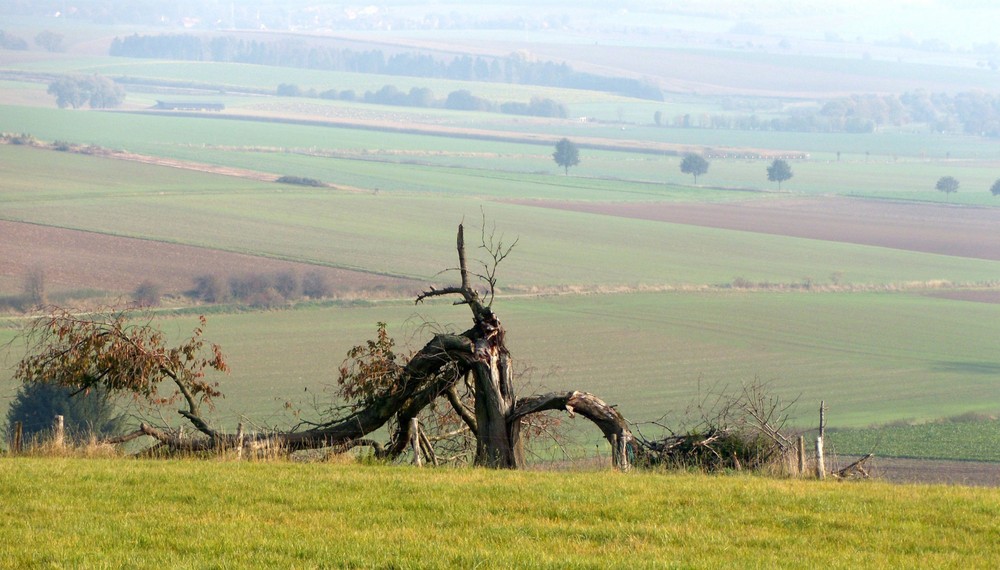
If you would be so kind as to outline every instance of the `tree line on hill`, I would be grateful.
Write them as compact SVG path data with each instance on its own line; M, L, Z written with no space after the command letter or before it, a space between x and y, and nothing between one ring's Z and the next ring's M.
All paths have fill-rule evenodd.
M568 64L549 61L532 61L523 54L513 53L505 57L493 57L461 55L449 58L442 58L414 52L403 52L387 56L380 50L355 50L321 45L300 40L263 41L242 39L232 36L219 36L208 38L187 34L145 35L134 34L123 38L117 36L110 46L109 55L123 57L245 63L287 67L446 79L535 85L599 91L639 98L662 101L662 92L654 85L631 78L603 76L573 70Z
M59 52L65 49L63 44L64 36L49 30L44 30L35 35L34 42L36 46L50 52ZM0 28L0 49L20 51L29 50L29 43L23 38Z
M437 99L429 88L421 87L413 87L407 92L402 91L393 85L386 85L376 91L366 91L361 97L353 90L328 89L317 93L314 89L304 90L294 84L279 84L276 90L277 96L304 96L335 100L356 101L373 104L430 108L434 107L455 110L497 112L508 114L561 118L567 118L567 108L553 99L534 97L527 103L512 101L497 104L490 100L476 96L466 89L451 91L445 99Z
M729 129L759 131L823 132L872 133L886 126L898 127L913 123L925 124L935 132L960 132L979 136L1000 137L1000 95L983 91L970 91L953 94L928 92L922 89L901 94L857 94L830 100L816 108L795 110L786 117L762 118L755 114L705 114L699 115L681 114L674 117L671 124L659 111L653 115L656 125L686 128Z

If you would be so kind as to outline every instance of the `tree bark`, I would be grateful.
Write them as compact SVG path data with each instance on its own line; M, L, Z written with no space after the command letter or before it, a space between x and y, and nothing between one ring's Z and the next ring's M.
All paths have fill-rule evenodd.
M562 393L551 393L531 396L519 400L511 413L509 420L513 422L533 413L550 410L565 410L572 416L578 413L593 422L602 432L606 440L611 444L613 465L618 469L625 471L630 469L641 450L624 417L612 406L592 394L574 391Z

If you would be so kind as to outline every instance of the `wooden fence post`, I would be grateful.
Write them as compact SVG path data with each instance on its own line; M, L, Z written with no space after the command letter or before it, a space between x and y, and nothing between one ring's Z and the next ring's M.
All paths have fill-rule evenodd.
M12 452L19 455L23 450L23 426L22 422L18 421L14 423L14 429L12 445Z
M825 435L825 427L826 423L825 418L825 401L821 401L820 414L819 434L816 441L816 457L817 461L816 468L816 475L818 479L823 480L825 476L824 439Z
M806 469L806 461L805 438L802 434L798 439L797 453L798 465L798 474L800 477L805 475Z
M236 440L236 457L238 461L242 459L244 443L244 427L242 421L238 425Z
M419 439L419 426L418 419L416 417L411 418L410 431L410 437L412 449L414 455L413 464L418 467L422 467L422 458Z
M56 415L53 430L53 444L58 449L63 447L65 438L64 425L64 416L60 415Z

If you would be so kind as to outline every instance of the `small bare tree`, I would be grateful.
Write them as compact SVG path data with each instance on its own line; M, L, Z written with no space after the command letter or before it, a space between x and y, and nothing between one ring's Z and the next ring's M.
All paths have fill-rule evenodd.
M35 267L27 272L24 279L23 287L23 291L25 310L46 305L48 303L45 273L41 267Z

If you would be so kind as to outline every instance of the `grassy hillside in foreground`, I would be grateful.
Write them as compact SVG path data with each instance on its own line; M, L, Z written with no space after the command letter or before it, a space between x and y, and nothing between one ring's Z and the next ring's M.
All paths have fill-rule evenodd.
M17 458L0 461L0 567L260 568L367 567L601 568L852 567L860 560L895 568L985 568L1000 566L1000 490L957 487L865 484L657 474L505 472L346 465L196 461L144 461Z

